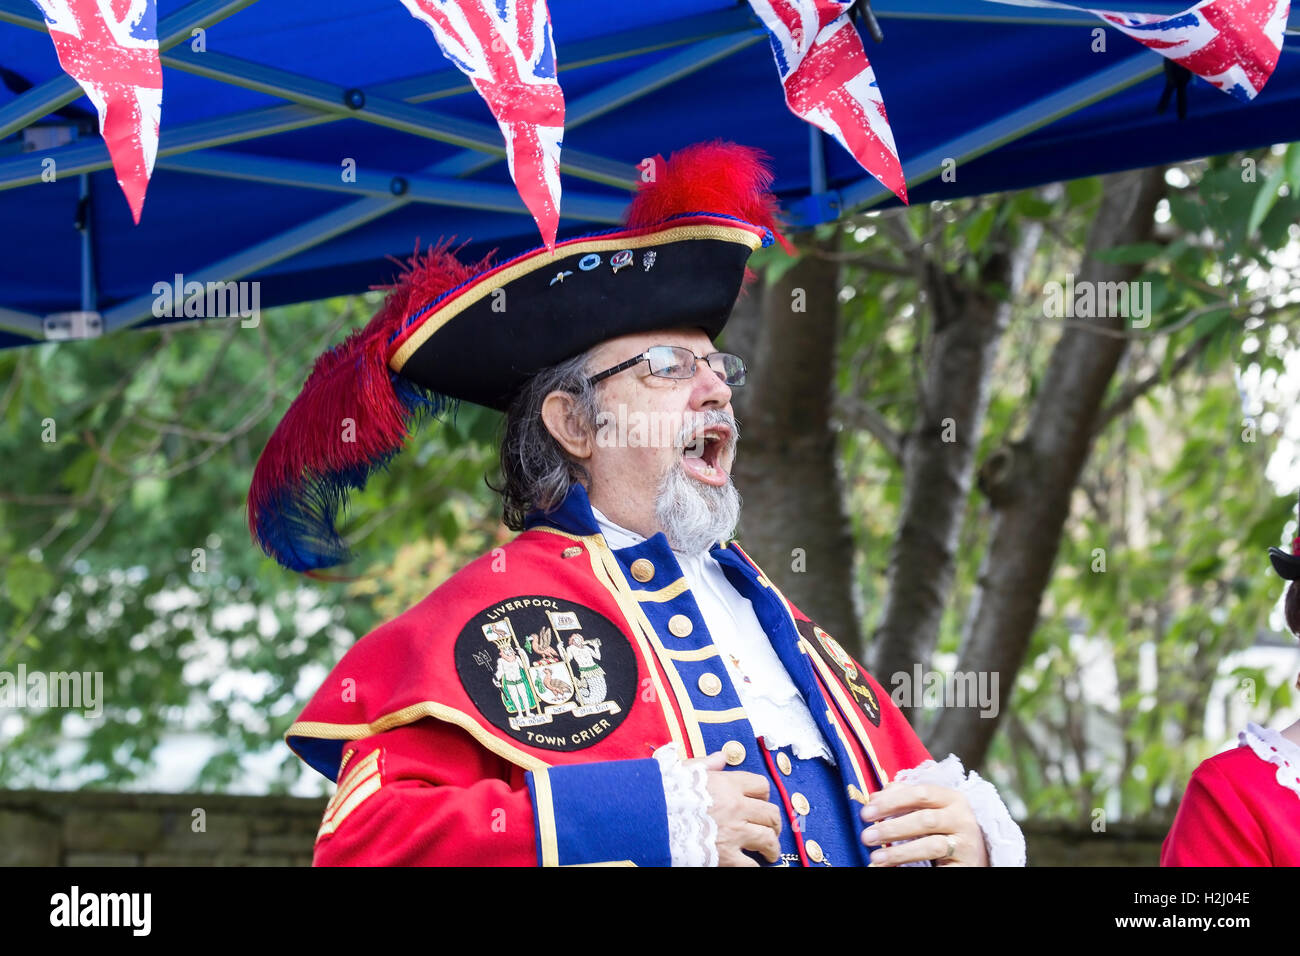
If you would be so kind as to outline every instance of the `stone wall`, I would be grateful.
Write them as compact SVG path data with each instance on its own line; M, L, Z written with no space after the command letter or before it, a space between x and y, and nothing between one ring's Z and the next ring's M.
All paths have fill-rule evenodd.
M310 865L313 843L326 801L322 798L258 797L205 794L153 794L100 791L0 791L0 865L79 866L283 866Z
M57 792L0 790L0 866L303 866L310 865L314 839L326 801L322 798L265 797L197 794L149 794L102 791ZM1048 820L1023 824L1031 866L1156 866L1167 826L1112 825L1103 834Z
M1021 824L1026 840L1029 865L1035 866L1133 866L1154 867L1159 865L1160 849L1170 824L1109 824L1105 832L1094 832L1087 827L1081 828L1073 821L1034 821Z

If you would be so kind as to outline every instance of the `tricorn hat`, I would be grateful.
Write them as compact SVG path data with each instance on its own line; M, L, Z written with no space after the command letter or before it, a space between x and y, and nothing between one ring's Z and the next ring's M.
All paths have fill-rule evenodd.
M1292 553L1288 553L1280 548L1274 547L1270 548L1269 555L1275 571L1283 578L1290 581L1300 580L1300 527L1298 527L1297 534L1292 543Z
M462 400L503 411L530 376L616 336L665 328L698 327L714 338L724 327L744 281L753 275L746 264L751 252L776 240L794 251L776 231L777 202L769 190L773 177L760 150L718 141L684 147L669 158L655 157L620 227L535 248L495 265L492 253L472 265L460 262L446 239L412 256L371 322L321 356L268 442L255 467L248 500L249 530L265 552L288 569L310 572L344 562L349 556L334 521L350 490L363 488L372 471L387 465L421 421L443 416Z

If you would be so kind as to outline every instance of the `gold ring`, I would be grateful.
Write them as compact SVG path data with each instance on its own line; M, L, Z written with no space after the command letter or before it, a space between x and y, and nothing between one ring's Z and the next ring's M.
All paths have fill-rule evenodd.
M952 834L947 834L945 835L947 842L947 852L944 859L953 859L956 851L956 846L957 842L955 838Z

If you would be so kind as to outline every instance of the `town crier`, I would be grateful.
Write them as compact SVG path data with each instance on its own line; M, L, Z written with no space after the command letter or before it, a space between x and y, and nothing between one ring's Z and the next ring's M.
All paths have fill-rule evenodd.
M248 502L256 542L285 567L312 573L349 557L334 522L347 494L399 451L417 423L468 401L505 412L500 487L505 523L519 535L452 576L411 609L370 633L348 651L285 737L298 756L338 785L317 835L315 863L393 865L1024 865L1024 838L991 785L950 757L936 764L878 682L778 589L732 537L741 502L730 475L740 433L730 405L733 390L746 384L745 362L715 347L748 272L749 254L778 238L770 173L757 150L714 141L656 157L620 228L574 238L506 260L461 264L444 242L417 256L371 322L321 358L259 459Z

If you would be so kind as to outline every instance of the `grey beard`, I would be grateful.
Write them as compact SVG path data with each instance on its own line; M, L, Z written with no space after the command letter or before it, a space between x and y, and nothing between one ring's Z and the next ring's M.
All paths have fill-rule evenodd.
M687 475L681 466L677 465L670 470L661 483L656 500L656 518L672 549L679 552L694 554L706 551L717 541L729 539L738 522L741 498L731 478L722 487L707 485Z

